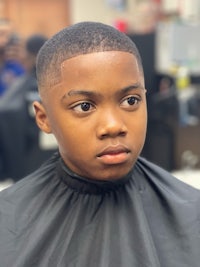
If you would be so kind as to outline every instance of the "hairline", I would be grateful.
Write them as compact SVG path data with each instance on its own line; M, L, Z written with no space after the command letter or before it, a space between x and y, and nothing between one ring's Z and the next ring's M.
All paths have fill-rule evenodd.
M69 57L60 62L59 66L57 67L60 69L59 74L60 74L58 78L52 82L48 84L44 83L45 84L38 84L38 89L40 93L47 87L50 89L60 84L62 80L62 65L65 61L66 62L71 59L81 56L93 54L97 53L112 52L120 52L127 53L131 55L133 55L137 62L141 75L145 75L144 74L142 63L137 57L135 54L127 51L115 50L105 50L103 51L96 51L88 53L81 53L78 55L74 55L76 56Z
M139 69L144 76L142 60L138 49L134 42L125 34L120 32L111 26L100 23L89 22L84 22L72 25L62 30L49 39L40 51L37 56L36 66L38 85L38 89L40 94L48 88L50 88L60 83L62 78L61 67L63 62L75 57L94 53L115 51L118 52L125 52L133 55L137 61ZM94 38L90 38L91 36L91 31L94 35ZM80 37L76 35L78 31ZM86 29L89 25L89 30ZM72 34L72 40L70 38Z

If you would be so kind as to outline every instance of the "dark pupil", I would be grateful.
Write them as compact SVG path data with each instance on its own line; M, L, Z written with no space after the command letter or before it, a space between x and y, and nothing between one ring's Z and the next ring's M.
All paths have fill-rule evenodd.
M129 104L130 105L131 105L135 104L135 100L136 101L134 97L129 97L131 98L127 98L129 99L127 100Z
M83 111L88 111L90 108L90 103L83 103L82 102L81 107Z

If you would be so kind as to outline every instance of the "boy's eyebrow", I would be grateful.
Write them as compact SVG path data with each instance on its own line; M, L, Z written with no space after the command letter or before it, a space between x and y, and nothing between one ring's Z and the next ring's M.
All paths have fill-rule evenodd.
M85 89L77 90L72 90L74 89L71 90L66 94L62 97L77 95L81 95L90 97L95 96L99 96L100 98L101 94L98 93L93 91L83 90Z
M85 97L92 98L97 97L95 98L99 98L103 96L99 93L92 91L90 91L82 89L78 90L73 89L63 95L61 99L61 102L65 99L72 96L81 96L81 95Z
M121 89L121 91L120 89L118 93L127 93L132 90L136 89L140 89L145 90L145 88L139 83L135 83L137 84L133 84L124 88Z
M75 90L73 89L71 90L67 93L63 95L62 99L63 99L69 96L80 95L86 96L89 97L99 97L99 98L103 96L99 93L94 91L90 91L82 89L80 90ZM135 83L137 84L133 84L121 89L118 92L117 90L117 94L120 94L127 93L132 90L135 89L140 89L145 90L143 86L139 83Z

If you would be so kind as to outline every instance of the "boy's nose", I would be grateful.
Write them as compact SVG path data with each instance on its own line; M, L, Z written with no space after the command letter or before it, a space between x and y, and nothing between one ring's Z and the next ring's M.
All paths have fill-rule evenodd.
M107 137L114 137L121 136L125 136L127 132L127 129L120 115L116 112L112 112L108 111L110 112L105 112L105 113L101 115L98 121L97 131L97 135L99 139L103 139Z

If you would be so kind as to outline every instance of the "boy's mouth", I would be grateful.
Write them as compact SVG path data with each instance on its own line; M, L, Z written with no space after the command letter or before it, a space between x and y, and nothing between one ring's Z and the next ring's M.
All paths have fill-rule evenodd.
M130 156L130 150L124 146L120 145L116 146L109 146L102 150L97 156L98 159L101 160L102 163L111 165L114 164L121 164L127 161Z

